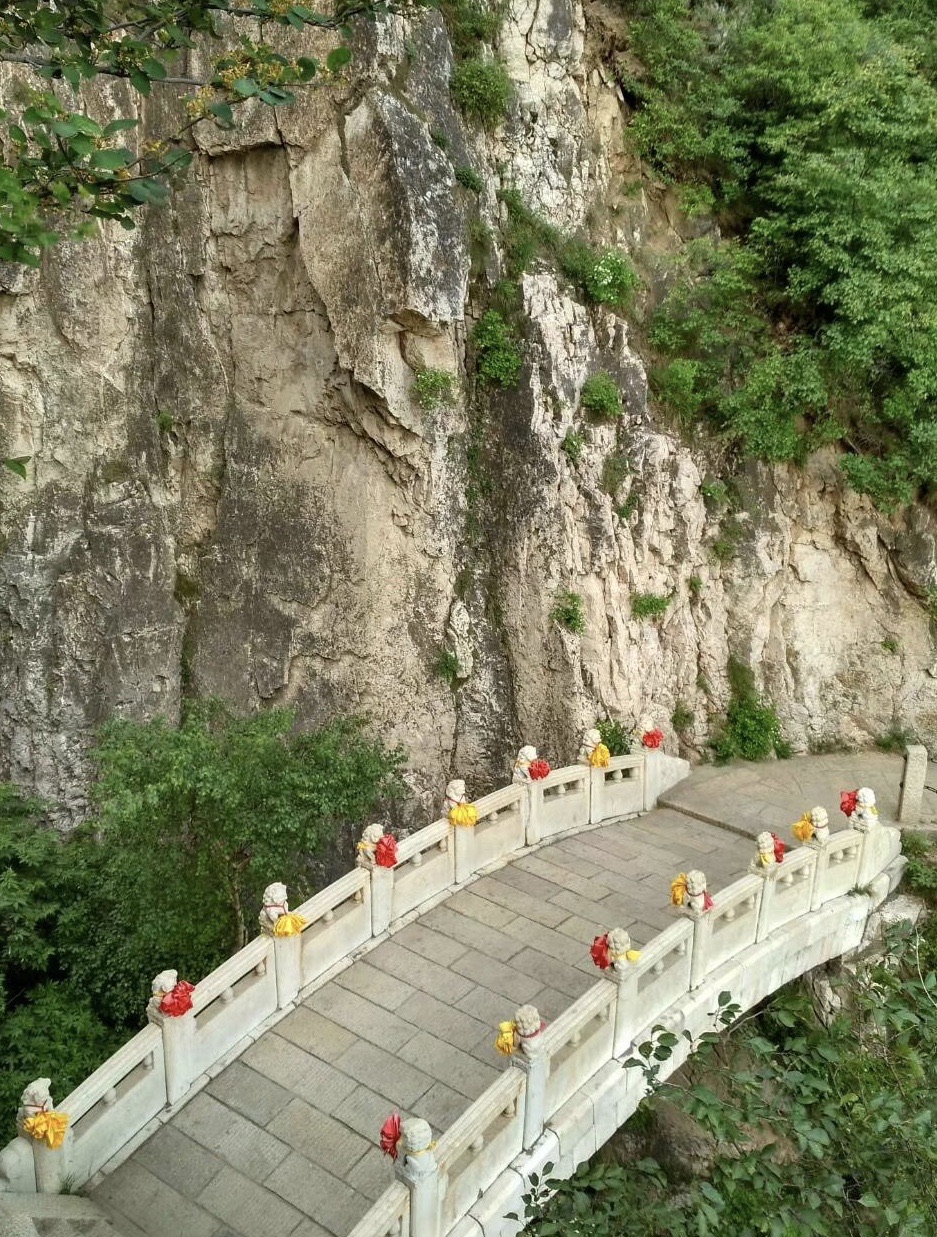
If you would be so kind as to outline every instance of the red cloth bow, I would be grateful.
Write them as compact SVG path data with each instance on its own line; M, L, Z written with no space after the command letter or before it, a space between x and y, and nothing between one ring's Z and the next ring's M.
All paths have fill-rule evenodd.
M181 980L160 1001L159 1009L164 1013L170 1016L176 1017L186 1014L193 1006L192 995L195 986L187 981Z
M385 834L378 841L375 848L375 862L377 866L392 868L396 865L398 858L398 847L397 840L391 835Z
M608 969L611 965L608 942L608 933L595 937L590 950L591 956L594 963L598 968L603 970Z
M642 737L642 743L646 748L657 749L661 747L664 736L662 731L658 727L644 733Z
M713 900L708 891L704 891L703 896L704 901L703 910L708 911L712 908L714 904Z
M398 1145L401 1135L401 1116L397 1113L393 1113L382 1125L380 1133L380 1146L382 1153L390 1156L394 1161L398 1158Z
M781 864L783 860L787 847L783 840L780 839L778 835L771 833L774 844L774 855L776 864Z
M841 810L848 818L855 812L857 805L858 789L849 791L842 791L840 797L840 804Z
M540 780L547 777L551 771L551 766L546 760L538 758L530 762L529 769L528 769L531 780Z

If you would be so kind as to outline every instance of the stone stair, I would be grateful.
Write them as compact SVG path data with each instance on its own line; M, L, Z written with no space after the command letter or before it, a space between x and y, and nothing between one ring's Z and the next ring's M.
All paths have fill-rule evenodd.
M96 1203L85 1197L74 1195L42 1195L0 1194L0 1237L126 1237L113 1224Z

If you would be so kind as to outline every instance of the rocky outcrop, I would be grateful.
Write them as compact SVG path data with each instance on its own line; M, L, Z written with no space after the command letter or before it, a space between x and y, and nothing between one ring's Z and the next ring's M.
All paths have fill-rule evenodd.
M795 748L826 742L864 743L896 721L937 745L937 678L926 602L936 582L937 522L925 507L889 520L843 488L831 453L800 470L752 466L739 481L737 509L727 516L700 489L714 474L713 444L681 442L650 405L634 322L580 303L544 263L522 278L525 364L517 390L481 390L466 369L467 333L500 273L496 246L469 271L473 219L498 232L497 188L512 187L559 226L629 250L648 270L680 242L666 201L658 201L622 155L625 107L597 60L594 29L576 3L515 4L499 42L517 91L510 117L495 137L468 131L448 98L452 53L440 14L385 21L362 35L353 76L276 113L259 111L231 134L201 124L194 170L166 210L152 210L134 235L107 229L98 240L55 250L37 275L5 270L0 295L0 416L5 454L32 456L28 480L1 479L0 746L4 773L62 802L64 820L84 811L89 737L107 715L175 716L186 693L219 693L246 710L288 704L311 726L342 710L368 713L389 739L407 744L420 810L435 809L449 774L461 773L474 791L501 782L521 738L558 760L572 757L580 728L605 712L665 729L678 702L695 715L680 739L690 755L725 702L728 654L751 661ZM585 424L577 403L584 379L602 369L619 377L627 410L618 422ZM427 412L414 400L414 373L423 366L453 374L458 399ZM582 595L587 628L575 636L550 619L558 590ZM634 619L630 601L641 592L671 597L660 621ZM561 449L574 423L586 439L578 466ZM486 182L477 199L454 175L471 164ZM458 666L448 679L434 668L447 648ZM155 129L169 105L152 103L144 119Z

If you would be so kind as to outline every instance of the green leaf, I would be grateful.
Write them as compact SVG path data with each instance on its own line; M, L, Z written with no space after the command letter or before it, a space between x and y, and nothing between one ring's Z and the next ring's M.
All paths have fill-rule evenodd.
M334 73L339 71L349 63L352 57L350 49L346 46L341 46L332 50L328 55L326 59L326 64L328 71Z
M121 132L137 128L138 122L136 119L128 118L118 118L106 125L103 130L103 136L109 138Z
M250 78L242 78L234 82L232 88L236 93L244 97L250 97L255 95L259 92L259 88L256 82Z
M13 457L3 459L2 463L4 467L24 480L27 478L27 466L31 460L31 456Z
M133 155L128 149L101 149L94 152L91 161L93 167L109 170L115 170L128 165L133 159Z

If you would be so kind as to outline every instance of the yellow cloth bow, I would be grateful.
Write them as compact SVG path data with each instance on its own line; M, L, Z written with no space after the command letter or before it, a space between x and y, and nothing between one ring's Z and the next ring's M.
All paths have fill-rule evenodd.
M470 803L457 804L450 809L448 816L449 821L452 825L457 826L472 827L476 825L478 820L478 813L476 807Z
M805 843L811 841L815 834L815 830L810 813L805 813L792 827L792 831L794 835L800 842Z
M760 851L758 856L761 866L771 866L775 861L773 851L770 855Z
M62 1147L69 1122L68 1114L51 1111L39 1113L23 1121L23 1131L30 1137L39 1142L45 1142L51 1150L56 1150Z
M495 1046L500 1054L508 1056L512 1055L515 1049L517 1028L515 1021L507 1021L499 1023L499 1033L497 1037Z
M633 949L629 949L622 954L616 953L610 951L609 958L614 962L619 961L623 958L631 963L635 963L639 961L641 956L640 952Z
M670 893L672 906L683 907L687 894L687 879L685 873L681 873L672 881Z
M273 931L275 937L291 937L301 933L306 923L303 917L295 913L285 913L276 920Z
M610 761L610 752L608 747L604 743L599 743L590 754L589 761L590 766L596 768L608 768Z

